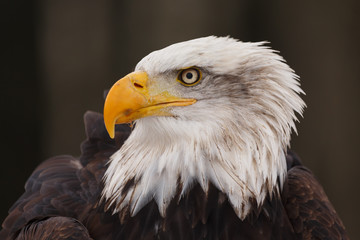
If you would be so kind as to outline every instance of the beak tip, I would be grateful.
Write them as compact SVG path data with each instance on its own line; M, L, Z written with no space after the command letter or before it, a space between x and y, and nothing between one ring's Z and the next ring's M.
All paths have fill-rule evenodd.
M114 139L115 135L115 130L113 127L110 131L110 129L107 130L110 138L113 139Z
M115 129L114 125L116 124L107 124L105 120L105 127L108 134L111 139L114 139L115 135Z
M109 133L110 138L113 139L114 139L114 133Z
M111 139L114 139L115 135L115 131L114 130L112 131L108 131L108 134Z

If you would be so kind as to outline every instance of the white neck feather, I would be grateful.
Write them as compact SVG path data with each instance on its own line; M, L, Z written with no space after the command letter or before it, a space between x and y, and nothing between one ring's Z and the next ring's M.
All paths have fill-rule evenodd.
M210 182L227 195L237 215L242 219L249 213L251 207L250 198L254 198L260 206L267 194L278 190L278 178L281 186L286 172L286 163L284 150L289 140L290 127L285 129L274 126L277 122L268 123L271 119L247 116L229 116L229 112L236 115L236 111L227 111L219 109L215 110L223 119L216 121L210 118L191 122L185 120L168 117L151 117L137 120L135 129L119 151L112 156L110 164L105 176L105 187L103 193L106 199L116 206L115 213L129 207L131 215L135 215L142 207L152 199L157 202L161 215L164 216L168 205L176 193L179 179L182 184L182 193L189 191L194 182L198 182L206 193ZM128 190L124 191L126 184L133 179L135 184ZM281 139L277 136L288 136ZM264 127L259 130L259 125ZM274 132L277 128L280 132Z

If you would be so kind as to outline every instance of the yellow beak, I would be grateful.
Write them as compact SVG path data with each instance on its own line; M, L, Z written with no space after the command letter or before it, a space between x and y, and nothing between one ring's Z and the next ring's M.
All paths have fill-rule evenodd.
M116 82L110 90L105 101L104 110L104 120L106 128L110 137L114 139L115 129L115 124L128 123L140 118L151 116L171 116L171 114L164 108L176 106L187 106L195 103L196 99L186 99L173 96L166 91L163 91L159 94L152 94L149 90L149 84L147 72L133 72Z

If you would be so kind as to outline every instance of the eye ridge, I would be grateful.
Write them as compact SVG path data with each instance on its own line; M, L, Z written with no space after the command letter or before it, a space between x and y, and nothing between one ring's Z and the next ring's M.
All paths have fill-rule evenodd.
M190 68L182 69L178 74L177 80L182 84L186 86L192 86L197 84L201 78L202 75L200 70L198 68L192 67Z

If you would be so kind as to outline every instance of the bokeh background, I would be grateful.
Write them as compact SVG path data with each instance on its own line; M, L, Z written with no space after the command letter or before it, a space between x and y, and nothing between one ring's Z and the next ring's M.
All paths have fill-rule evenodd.
M76 0L34 0L2 0L1 5L1 90L0 199L0 222L4 219L9 208L22 193L25 181L37 165L46 158L60 154L80 155L79 144L84 138L83 113L88 110L101 112L104 100L102 92L118 79L132 70L137 62L148 53L176 42L209 35L230 36L246 41L270 41L270 46L279 51L299 76L307 96L303 96L308 106L298 128L299 136L293 135L292 147L318 178L343 221L352 239L360 239L360 223L358 219L360 212L359 162L360 134L360 2L356 0L281 1L255 0L185 0L181 1L161 0L148 1L132 0Z

